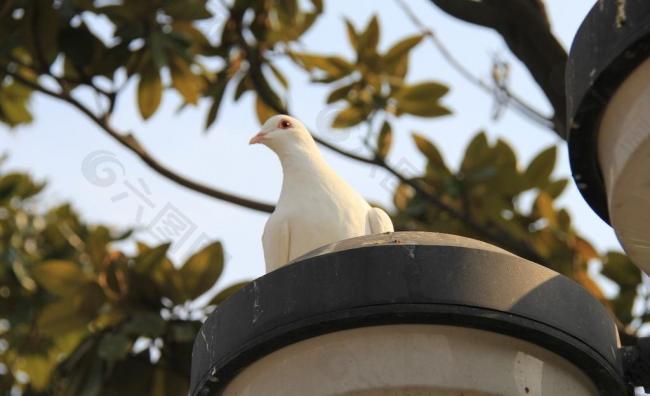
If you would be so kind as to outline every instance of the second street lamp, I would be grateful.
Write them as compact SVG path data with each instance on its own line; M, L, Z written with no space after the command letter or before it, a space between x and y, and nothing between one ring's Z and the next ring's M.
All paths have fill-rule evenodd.
M623 247L634 263L646 272L650 272L650 0L627 0L622 2L616 1L599 1L592 9L578 31L571 48L566 75L569 124L569 151L574 178L585 199L602 218L613 226Z

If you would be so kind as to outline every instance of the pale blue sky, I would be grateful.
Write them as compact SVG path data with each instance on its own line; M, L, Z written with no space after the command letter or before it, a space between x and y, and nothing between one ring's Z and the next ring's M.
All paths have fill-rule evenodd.
M49 186L42 200L47 205L70 200L88 221L107 223L117 227L141 227L140 238L147 241L155 240L146 229L164 210L176 210L192 225L183 241L175 237L173 257L179 259L186 256L203 237L222 240L229 257L225 273L219 284L262 275L264 267L260 238L267 215L215 200L180 187L153 172L137 158L117 144L70 106L37 95L32 105L37 117L34 124L11 131L0 126L0 151L10 154L5 169L26 170L40 180L48 180ZM242 195L274 201L279 193L281 178L280 165L270 151L261 146L247 146L248 139L258 128L250 94L236 104L228 102L221 109L219 119L206 135L202 130L208 102L175 114L180 99L173 94L167 96L163 105L149 122L143 122L136 109L134 88L132 83L116 107L115 126L121 130L132 130L154 156L177 171L205 183ZM445 62L432 44L426 41L413 51L408 78L413 82L434 79L449 85L452 91L443 102L456 113L452 116L433 120L404 117L396 124L397 140L389 158L389 162L421 168L423 161L408 137L414 129L430 137L442 150L449 165L456 166L468 141L479 129L485 129L492 140L502 136L515 147L521 160L526 163L540 150L559 141L552 133L538 127L509 109L497 122L491 120L492 98L465 80ZM489 80L492 55L497 54L511 62L512 90L546 113L550 107L528 73L510 53L500 37L491 31L456 20L441 12L425 0L409 2L423 20L438 34L459 60L477 75ZM303 40L305 47L313 52L339 52L343 49L350 54L341 17L345 16L362 26L373 13L378 13L382 30L381 46L385 48L398 39L417 31L392 0L357 0L353 1L325 1L326 12ZM314 133L349 148L357 147L356 141L341 132L329 132L325 121L333 113L323 106L328 87L308 85L307 76L289 63L281 63L291 80L289 103L294 114L314 129ZM365 196L390 208L391 196L385 186L394 183L385 173L325 151L326 156L336 170ZM619 247L611 229L594 214L572 184L559 202L570 209L578 229L601 250ZM567 49L579 25L594 1L547 0L547 5L554 31ZM123 167L114 183L104 187L93 184L82 172L83 159L98 150L109 152ZM570 176L565 146L562 142L556 176ZM138 189L145 198L141 197L130 188Z

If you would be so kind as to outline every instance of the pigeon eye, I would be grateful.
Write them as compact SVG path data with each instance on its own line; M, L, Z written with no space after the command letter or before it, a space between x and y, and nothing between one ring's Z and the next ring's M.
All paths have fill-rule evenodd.
M280 123L280 128L285 129L291 127L291 123L287 120L282 120Z

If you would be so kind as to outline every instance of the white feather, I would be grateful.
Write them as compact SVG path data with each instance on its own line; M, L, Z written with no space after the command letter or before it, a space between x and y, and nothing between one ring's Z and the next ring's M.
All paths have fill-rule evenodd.
M262 239L267 272L285 265L292 260L318 247L345 239L366 235L393 231L393 225L388 215L381 209L371 207L362 196L340 177L333 170L325 161L308 131L298 120L280 114L270 118L264 125L262 131L250 142L261 142L270 148L278 155L283 169L283 182L280 197L274 211L267 222ZM281 128L281 122L290 122L291 127Z

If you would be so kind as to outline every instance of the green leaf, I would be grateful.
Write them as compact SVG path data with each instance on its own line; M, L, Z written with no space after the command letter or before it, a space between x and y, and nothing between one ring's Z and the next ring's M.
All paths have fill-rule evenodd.
M286 26L295 23L296 16L299 9L297 0L285 0L279 1L274 3L277 13L281 23Z
M126 357L132 346L132 340L123 333L119 333L113 334L109 333L109 334L104 335L98 345L97 354L98 357L105 360L111 364L123 359Z
M613 304L613 310L615 315L622 323L626 325L633 321L634 318L633 313L633 307L637 297L636 291L632 290L624 290L618 293L620 294L610 302Z
M239 81L235 90L234 100L237 101L242 97L242 95L248 91L254 90L254 86L252 81L249 75L244 75Z
M134 269L136 272L144 274L149 273L155 270L157 266L161 265L166 258L166 254L170 246L170 243L165 243L154 248L146 250L139 254L135 259L134 265Z
M22 124L32 123L33 119L32 115L24 104L5 98L0 93L0 120L13 127Z
M427 138L420 134L413 132L412 137L418 149L428 160L430 165L437 169L447 170L447 167L445 163L443 158L438 150Z
M239 282L229 286L221 291L213 297L207 305L218 305L234 294L238 291L245 286L251 282L249 281L245 281L243 282Z
M173 33L178 34L186 40L190 45L189 50L192 55L218 55L219 49L212 46L202 31L196 28L191 21L176 20L172 23Z
M571 227L571 220L570 216L566 210L564 209L560 209L558 213L558 224L561 230L568 231Z
M552 146L544 150L533 159L525 171L524 175L529 186L534 187L542 187L546 185L555 166L556 156L556 146Z
M188 296L193 299L198 297L207 291L215 284L222 272L224 263L223 249L220 242L214 242L192 256L187 261L180 270L180 274L183 280Z
M629 257L624 254L612 251L607 253L603 261L603 267L602 274L618 284L622 289L627 288L636 287L642 280L641 272L632 262Z
M400 102L406 101L407 102L418 102L422 101L427 102L437 101L449 91L448 87L442 84L434 82L424 82L413 85L408 85L404 86L397 91L394 96L395 99Z
M32 268L31 273L36 282L50 293L61 296L73 294L77 292L80 287L84 286L89 279L83 272L78 265L71 261L59 260L48 260Z
M33 196L43 190L44 184L40 183L35 183L28 175L19 173L13 172L0 177L0 203L15 198L26 199Z
M359 36L350 20L346 18L344 18L349 42L354 49L358 49L359 40Z
M338 113L333 122L332 125L335 128L345 128L350 127L356 125L365 120L369 112L361 107L352 106L344 109Z
M414 195L414 191L412 187L404 183L400 183L395 190L393 200L395 207L400 211L405 210L408 206L410 201Z
M104 259L107 253L107 246L111 239L110 230L104 226L99 226L92 229L89 234L86 241L86 249L90 257L92 263L97 273L101 270L104 263Z
M275 77L285 89L288 88L289 84L288 80L286 78L279 69L272 64L271 63L267 63L268 66Z
M399 114L407 113L413 115L423 117L437 117L451 114L451 110L443 106L436 104L432 104L420 102L400 102L398 108Z
M380 33L379 24L377 16L373 15L365 29L363 33L360 35L358 43L359 47L358 48L359 51L374 51L379 43Z
M329 95L327 99L327 103L330 104L346 98L352 89L356 87L359 83L356 81L349 84L347 84L333 90Z
M264 100L265 104L269 107L277 111L286 112L284 103L272 88L266 79L262 74L257 75L252 75L251 77L254 81L256 90L260 98Z
M408 56L408 54L414 47L420 43L423 37L422 35L416 35L414 36L408 37L398 42L391 47L386 53L383 58L385 63L391 65L396 63L400 61L403 57Z
M12 370L23 372L29 376L29 386L31 393L45 394L45 390L48 386L52 377L52 373L56 367L56 360L51 358L47 354L31 353L23 353L16 361ZM8 389L6 395L10 395Z
M490 154L490 148L488 144L486 133L482 132L475 136L467 146L460 169L465 174L469 174L478 170L480 171L489 160Z
M291 57L309 71L320 70L324 72L333 79L339 79L348 75L354 71L354 65L353 65L344 59L338 56L323 56L291 52Z
M160 70L162 68L167 65L167 57L164 46L165 46L165 42L169 36L159 31L153 31L150 35L148 41L148 47L151 58L156 69Z
M315 9L317 13L322 13L324 8L323 5L323 0L311 0L311 2Z
M37 0L33 2L33 8L29 9L25 17L25 22L26 28L31 30L30 35L33 41L31 46L35 54L36 61L40 63L44 62L44 67L48 69L56 57L58 50L58 46L57 39L60 25L57 11L53 6L51 0Z
M544 187L543 188L547 193L551 195L554 199L560 196L565 189L568 184L568 179L559 179L550 183Z
M74 303L64 300L61 300L49 303L39 310L36 322L41 332L53 335L59 335L84 328L87 324L89 320L79 315L77 308Z
M403 80L408 72L409 60L409 56L404 56L397 61L391 64L386 64L384 71L390 76L397 77L398 81L395 81L395 78L391 79L389 82L392 89L398 88L403 85Z
M29 123L33 120L32 116L27 107L32 91L28 88L20 84L13 83L4 87L0 87L0 121L4 122L13 127L20 124Z
M182 95L186 102L193 104L196 104L205 87L205 82L201 76L194 74L184 59L179 57L172 58L172 61L170 67L173 87Z
M138 104L141 116L146 120L152 116L160 105L163 89L159 71L152 66L141 72L137 90Z
M495 155L495 162L501 166L501 167L506 168L510 171L517 172L517 160L516 155L511 146L502 139L498 139L497 143L495 145L492 150L493 155Z
M279 114L275 110L266 105L266 103L257 95L255 105L256 115L260 124L264 124L264 122L274 115Z
M42 332L53 335L62 335L72 331L85 329L91 320L95 317L105 300L102 290L96 283L86 283L83 288L75 288L76 293L67 295L59 299L44 306L38 313L36 322Z
M157 266L151 277L158 286L163 296L169 298L174 304L181 304L188 300L187 296L185 294L184 286L179 272L168 259L164 259L161 264Z
M397 106L399 112L403 112L424 117L433 117L446 115L451 113L451 111L438 103L438 99L447 93L449 89L444 85L434 82L426 82L418 84L402 86L393 96L398 103Z
M102 57L106 48L102 41L97 38L84 24L78 27L67 27L63 28L58 36L59 45L62 51L71 62L76 69L90 75L94 74L93 68L97 63L101 63L105 61Z
M166 324L165 320L161 318L159 314L152 312L142 311L138 311L132 314L132 318L123 325L122 329L125 333L135 337L140 336L144 336L152 338L158 337L164 334L166 329Z
M387 156L391 146L392 140L392 130L391 126L388 121L384 121L378 137L377 146L377 154L380 158L384 158Z
M632 310L634 303L637 298L637 291L638 287L642 282L642 276L641 272L626 255L618 252L608 252L603 260L603 265L602 274L616 283L619 287L619 294L611 301L615 315L625 324L631 322L634 318Z
M163 7L165 13L177 20L194 20L207 19L213 16L206 8L206 1L198 0L185 0L181 1L177 0L169 2Z

